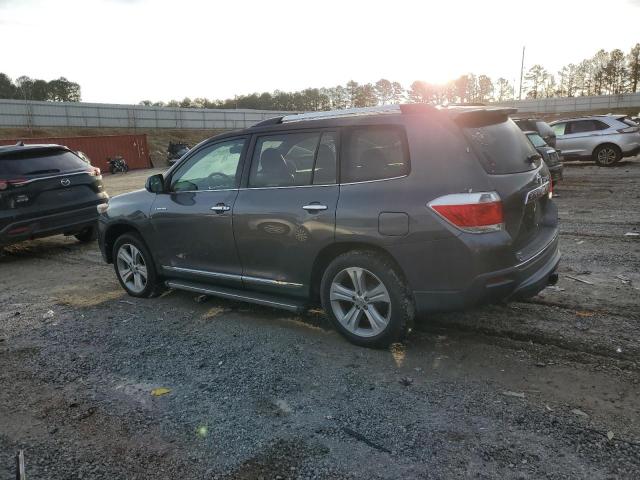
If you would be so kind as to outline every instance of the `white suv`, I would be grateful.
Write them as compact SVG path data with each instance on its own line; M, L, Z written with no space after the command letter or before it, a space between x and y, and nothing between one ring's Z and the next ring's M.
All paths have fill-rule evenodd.
M640 154L640 127L626 115L597 115L593 116L555 121L550 124L556 135L556 148L562 152L562 156L567 160L574 159L592 159L600 166L611 166L618 162L621 158Z

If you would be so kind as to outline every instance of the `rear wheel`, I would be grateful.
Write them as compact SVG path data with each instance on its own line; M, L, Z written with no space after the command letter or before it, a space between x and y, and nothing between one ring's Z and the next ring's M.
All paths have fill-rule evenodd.
M616 145L610 144L604 144L606 145L601 145L594 150L593 156L595 163L599 166L604 167L608 167L612 166L618 162L622 158L622 154L620 149Z
M321 285L321 295L322 305L336 327L348 340L357 345L371 347L385 347L402 339L412 326L415 313L414 305L406 283L393 263L383 256L369 251L352 251L339 256L326 268Z
M150 298L159 295L164 289L156 271L151 254L142 239L136 233L127 233L119 237L114 244L113 251L114 266L117 277L122 287L126 290L129 295L136 297Z

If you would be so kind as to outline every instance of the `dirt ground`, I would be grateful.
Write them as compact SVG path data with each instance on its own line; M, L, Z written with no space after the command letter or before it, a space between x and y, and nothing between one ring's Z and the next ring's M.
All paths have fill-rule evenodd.
M24 448L29 479L106 478L226 478L377 478L640 479L640 239L624 233L640 231L640 158L606 170L587 163L566 165L564 182L556 189L561 221L560 282L529 301L421 318L409 340L386 351L356 348L331 329L321 311L300 315L212 298L200 303L193 294L175 291L149 301L127 297L118 285L111 266L103 264L96 244L82 245L71 238L53 237L9 247L0 259L0 478L13 478L15 452ZM115 194L142 187L148 171L105 177L108 191ZM167 388L169 393L153 396L156 388Z

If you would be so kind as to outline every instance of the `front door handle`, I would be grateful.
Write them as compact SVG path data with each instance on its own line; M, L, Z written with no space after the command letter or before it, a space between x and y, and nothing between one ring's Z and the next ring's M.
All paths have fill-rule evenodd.
M326 210L328 207L326 205L322 205L317 203L313 203L311 204L305 205L301 208L309 212L316 212Z
M221 203L211 207L211 210L216 212L221 213L228 211L232 208L231 207Z

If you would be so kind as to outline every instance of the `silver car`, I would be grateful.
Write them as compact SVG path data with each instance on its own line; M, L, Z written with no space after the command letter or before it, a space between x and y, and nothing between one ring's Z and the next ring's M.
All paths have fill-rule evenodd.
M593 159L600 166L611 166L618 162L621 158L640 154L640 127L626 115L597 115L586 117L555 121L550 124L556 135L556 148L561 151L565 160Z

